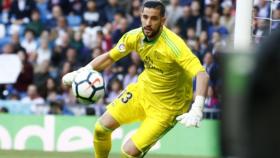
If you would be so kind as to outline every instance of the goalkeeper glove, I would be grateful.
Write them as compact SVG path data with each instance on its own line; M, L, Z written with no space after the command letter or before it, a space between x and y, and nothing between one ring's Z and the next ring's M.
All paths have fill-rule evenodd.
M176 120L187 127L199 127L200 125L200 121L202 120L203 116L203 110L205 99L205 97L201 96L196 96L194 103L193 103L190 111L181 115L177 117L176 116Z
M67 86L71 86L72 83L74 79L77 75L79 73L83 71L90 70L92 70L92 67L89 65L84 66L86 67L81 67L81 68L75 71L70 72L66 74L62 77L62 83Z

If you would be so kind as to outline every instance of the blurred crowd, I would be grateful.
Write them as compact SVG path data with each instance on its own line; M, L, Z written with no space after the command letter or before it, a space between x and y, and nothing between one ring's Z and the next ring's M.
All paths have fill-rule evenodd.
M15 84L0 85L0 99L5 100L15 100L25 104L30 104L33 114L101 115L105 110L105 106L113 100L129 83L136 82L138 75L143 69L143 64L137 53L133 52L128 56L102 71L106 84L106 96L95 105L89 106L79 106L70 88L61 85L61 77L65 74L87 64L91 60L114 47L122 35L130 30L141 26L140 16L142 0L18 0L0 0L0 54L16 54L20 57L22 64L22 70ZM221 80L218 73L220 66L217 57L221 50L232 43L235 18L235 0L165 0L167 15L166 26L182 37L193 52L199 59L210 75L210 82L205 106L210 109L219 109L220 99ZM260 40L263 35L267 34L267 28L280 28L277 21L270 22L271 26L266 22L269 17L280 19L280 4L273 5L263 0L255 0L253 16L266 18L264 19L254 18L253 29L256 41Z
M264 38L270 34L271 34L272 31L279 30L280 28L280 1L278 0L274 0L270 1L266 0L254 0L252 28L253 39L252 41L257 44L259 44L262 40Z

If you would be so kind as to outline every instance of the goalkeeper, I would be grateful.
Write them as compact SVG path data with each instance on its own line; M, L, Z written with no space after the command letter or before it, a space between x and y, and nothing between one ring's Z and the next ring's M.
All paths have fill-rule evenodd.
M132 158L143 157L149 149L179 121L179 122L188 127L198 127L203 115L202 111L204 106L205 96L209 79L208 75L196 56L192 53L183 40L174 33L164 26L165 20L165 6L159 0L148 0L143 4L141 18L142 27L130 31L123 36L112 50L97 57L84 67L76 71L66 74L62 79L64 84L71 85L73 79L78 72L88 69L93 69L97 71L101 71L108 66L126 56L132 51L136 51L144 62L144 70L139 77L137 83L129 85L112 103L107 106L107 110L101 117L95 126L94 135L94 146L95 158L108 158L111 147L111 132L121 125L137 121L141 121L141 125L136 132L121 148L123 158ZM196 94L195 99L191 107L189 107L192 101L193 96L192 89L192 80L195 76L197 80L196 85Z

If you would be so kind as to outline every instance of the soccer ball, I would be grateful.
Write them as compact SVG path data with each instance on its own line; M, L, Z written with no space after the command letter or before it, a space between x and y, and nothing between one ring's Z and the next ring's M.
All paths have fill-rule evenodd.
M105 89L104 82L102 75L98 72L93 70L84 70L86 71L79 72L74 79L74 80L72 83L72 90L74 95L80 103L85 104L90 104L94 103L103 97L105 93Z

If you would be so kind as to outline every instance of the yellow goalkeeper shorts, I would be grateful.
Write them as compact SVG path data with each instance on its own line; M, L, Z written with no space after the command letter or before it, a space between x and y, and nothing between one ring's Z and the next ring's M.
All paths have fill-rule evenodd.
M150 105L148 101L143 97L145 95L141 91L141 85L135 84L130 84L112 103L107 106L107 110L116 121L121 125L137 121L141 121L142 122L140 126L137 130L132 136L131 138L135 145L140 151L145 152L155 143L176 124L176 115L173 113L169 113L156 108Z

